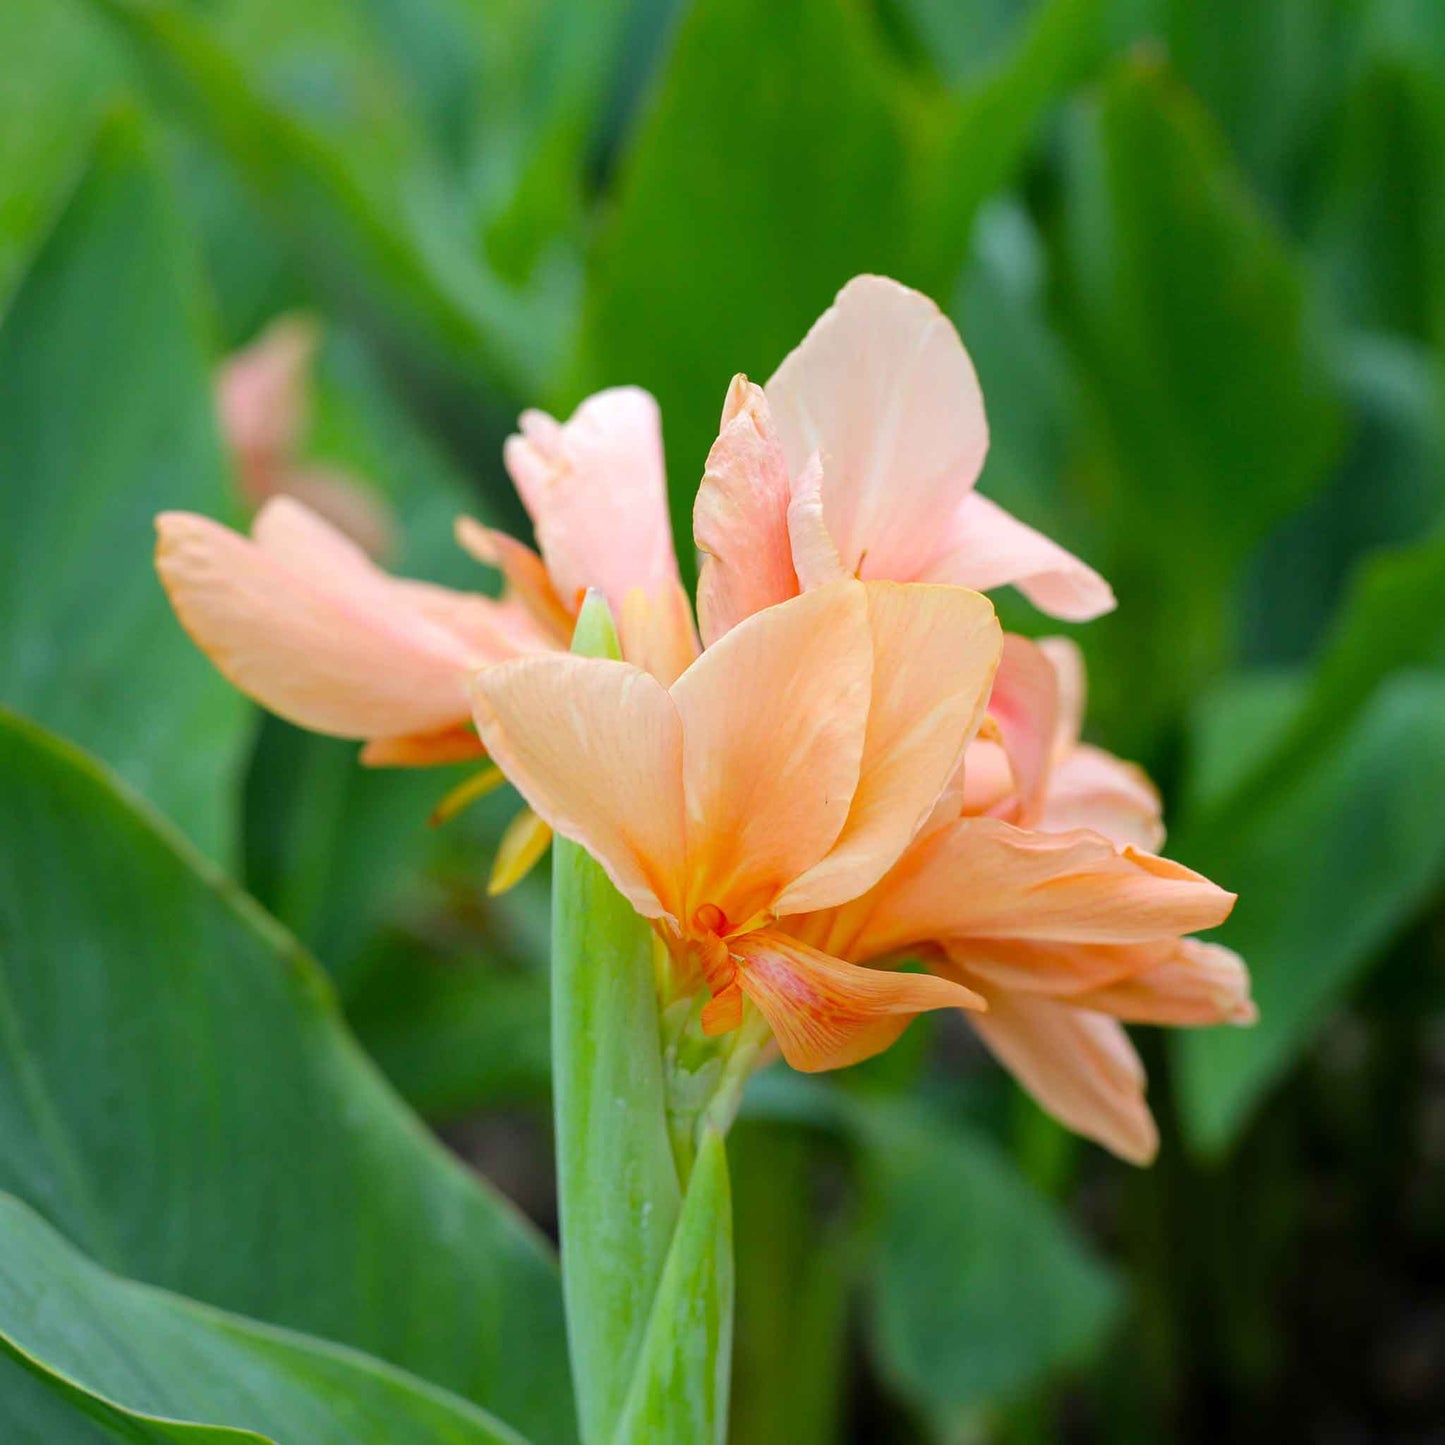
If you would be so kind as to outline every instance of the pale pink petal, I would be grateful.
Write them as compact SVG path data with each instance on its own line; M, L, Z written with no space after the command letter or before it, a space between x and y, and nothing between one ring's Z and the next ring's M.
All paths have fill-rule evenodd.
M901 855L960 766L966 747L982 719L999 656L1002 635L991 603L979 594L962 589L887 582L864 583L873 656L871 698L860 776L845 825L828 856L786 888L775 904L779 913L799 913L841 904L869 889Z
M1079 741L1087 699L1087 679L1082 651L1072 639L1060 636L1039 639L1036 645L1054 667L1058 694L1058 728L1054 742L1056 755L1061 755Z
M1120 847L1132 846L1146 852L1158 851L1165 837L1159 794L1142 770L1090 745L1078 745L1066 753L1054 766L1035 827L1054 833L1084 828L1100 833Z
M824 518L822 491L823 469L820 455L813 453L792 483L792 494L787 513L787 523L794 567L799 587L807 590L853 575L842 561Z
M565 425L538 410L522 413L520 434L507 439L503 458L535 527L539 546L559 598L573 612L587 588L601 589L615 615L633 586L652 596L678 577L668 510L660 419L656 401L646 392L633 386L602 391L584 401Z
M1084 831L1058 834L1022 830L998 819L967 817L920 840L869 897L868 957L883 955L921 941L1010 938L1075 943L1136 943L1200 931L1219 925L1232 909L1234 896L1180 864L1130 849L1120 852L1105 837Z
M259 505L275 488L293 462L307 423L309 406L308 385L319 337L314 323L298 317L285 317L271 324L254 343L230 356L219 371L216 387L222 435L237 459L244 493L251 505Z
M292 548L296 534L286 528L281 555L204 517L170 512L158 517L157 569L176 613L191 637L233 684L279 715L314 730L354 738L436 732L464 721L469 711L468 678L477 661L466 640L410 607L355 546L285 499L268 504L268 514L295 510L319 541L310 568Z
M703 557L698 582L698 616L704 643L710 645L748 615L798 594L800 588L795 574L788 530L790 487L787 467L762 390L740 374L733 379L725 403L720 432L709 453L693 512L694 540Z
M1239 956L1225 947L1186 938L1162 961L1149 968L1075 997L1073 1003L1134 1022L1188 1026L1205 1026L1227 1022L1239 1025L1253 1024L1258 1015L1250 996L1249 973Z
M697 659L700 649L686 593L679 581L664 586L660 594L650 599L639 587L628 593L617 625L624 659L648 671L667 688Z
M767 1019L784 1058L795 1069L808 1072L844 1067L875 1055L892 1044L917 1014L943 1008L979 1009L983 1002L975 992L938 976L871 969L849 964L783 935L762 931L731 941L730 947L737 970L737 983Z
M1126 1161L1142 1165L1153 1161L1158 1145L1157 1130L1145 1099L1146 1080L1139 1058L1117 1020L1049 1000L1004 994L990 997L988 1012L971 1015L971 1022L992 1052L1044 1109L1070 1129L1096 1141Z
M344 470L314 465L287 470L278 477L277 491L298 501L353 541L372 559L384 560L396 553L397 529L391 510L381 495Z
M476 724L488 753L545 823L592 854L636 909L649 918L679 917L682 878L686 865L683 811L681 722L671 698L654 678L628 663L558 654L516 660L482 670L475 679Z
M940 519L955 508L979 475L988 444L987 425L975 371L953 326L928 297L880 276L860 276L849 282L767 384L766 391L791 474L798 477L811 454L822 453L826 523L847 570L864 578L916 580L936 551Z
M962 814L973 815L996 814L1003 810L1009 813L1016 811L1016 786L1013 766L1006 751L999 743L981 737L971 743L966 753L960 781L961 789L955 787L953 815L947 818L939 817L938 822L951 822Z
M990 992L1005 990L1061 998L1077 1004L1086 995L1163 965L1178 954L1181 940L1172 936L1139 943L1082 943L1049 939L971 937L946 941L941 950L961 976Z
M1116 603L1110 586L1090 567L977 492L969 494L943 522L934 521L935 550L918 574L920 580L952 583L985 591L1004 585L1014 585L1040 610L1067 621L1084 622L1112 610Z
M821 588L755 614L725 634L674 685L671 692L683 720L690 894L687 917L705 904L721 911L727 923L716 932L738 930L758 913L770 909L781 891L827 853L843 828L858 781L868 720L873 661L866 588L852 580Z
M1003 638L1002 656L987 709L990 718L997 727L1000 742L1009 760L1022 817L1031 818L1039 806L1049 779L1049 768L1059 724L1059 689L1057 672L1049 658L1035 643L1011 633Z

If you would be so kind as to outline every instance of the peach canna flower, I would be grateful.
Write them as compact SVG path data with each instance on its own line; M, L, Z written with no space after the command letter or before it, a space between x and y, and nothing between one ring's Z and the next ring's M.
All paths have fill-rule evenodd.
M670 683L698 648L672 554L656 405L647 393L624 387L594 396L564 426L538 413L525 414L523 434L508 441L505 457L538 530L542 554L464 517L458 524L459 542L506 577L501 600L387 576L354 543L294 498L275 497L262 507L248 539L193 513L167 513L158 518L157 570L180 620L200 647L236 686L276 713L311 730L366 741L362 759L370 764L420 765L482 755L471 717L470 682L479 667L567 645L582 590L592 578L622 615L625 650Z
M963 588L858 582L849 578L754 614L704 653L668 687L635 665L570 656L535 656L487 669L476 677L477 724L487 749L543 820L590 851L637 910L651 921L685 983L711 992L702 1016L705 1033L724 1033L742 1022L745 997L760 1011L790 1064L809 1071L852 1063L885 1048L919 1011L978 1005L978 995L953 979L856 967L787 932L787 917L842 904L876 884L927 818L981 718L1001 640L987 599Z
M762 389L737 376L729 389L718 439L710 454L694 512L695 539L703 555L698 597L699 623L708 644L756 610L838 577L950 583L983 590L1012 583L1040 608L1068 621L1086 620L1113 608L1113 593L1095 571L976 492L975 487L988 448L988 428L976 375L956 331L929 298L885 278L862 275L852 280Z

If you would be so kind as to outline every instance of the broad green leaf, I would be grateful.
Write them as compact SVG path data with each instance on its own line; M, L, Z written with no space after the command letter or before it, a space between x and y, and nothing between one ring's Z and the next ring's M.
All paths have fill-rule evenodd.
M29 725L9 717L0 724L0 791L6 814L0 855L0 1186L27 1201L101 1266L230 1310L355 1346L467 1397L540 1442L569 1439L572 1421L555 1266L545 1242L510 1207L445 1152L398 1101L344 1031L326 978L283 932L89 760Z
M404 165L377 164L366 147L344 146L273 98L242 60L188 11L175 3L152 5L132 0L89 0L114 19L189 125L223 154L289 241L319 295L353 318L433 388L462 439L476 438L474 414L489 383L526 395L555 362L558 318L544 307L526 302L485 270L472 251L472 239L446 197L421 179L414 188Z
M1234 823L1206 858L1212 876L1241 893L1235 913L1218 937L1241 952L1251 969L1261 1019L1251 1030L1220 1029L1182 1035L1177 1042L1181 1111L1194 1144L1215 1153L1227 1146L1269 1086L1279 1079L1357 977L1445 877L1445 823L1438 802L1445 793L1445 671L1428 672L1395 672L1382 683L1328 746L1310 749L1308 769L1294 772Z
M558 837L553 844L552 1040L554 1105L563 1281L572 1364L583 1445L654 1437L620 1435L618 1425L683 1205L667 1123L651 928L613 886L600 866L579 846ZM592 656L620 655L605 604L593 597L580 615L573 650Z
M1244 189L1206 114L1155 60L1139 59L1118 66L1070 136L1064 214L1062 316L1089 402L1086 481L1093 513L1111 524L1107 544L1093 560L1110 578L1120 599L1119 612L1090 629L1091 643L1105 658L1095 698L1108 735L1129 755L1144 751L1226 654L1228 594L1241 563L1268 529L1305 499L1333 458L1340 427L1333 391L1308 311L1299 265Z
M106 35L75 7L44 0L9 0L0 11L0 313L32 252L41 244L68 192L84 170L105 105L112 94L120 69Z
M730 377L738 369L765 378L853 274L877 270L946 297L967 252L972 213L983 197L1008 179L1043 109L1075 69L1094 8L1087 0L1058 0L1045 7L1016 52L964 97L908 81L887 54L872 18L856 1L804 0L782 7L759 0L697 0L682 19L653 104L621 166L617 191L591 261L584 310L579 390L625 381L648 386L660 399L667 430L673 518L679 539L689 538L691 505ZM805 83L805 76L827 76L826 85Z
M1083 1248L1047 1201L1027 1186L985 1138L898 1103L878 1098L849 1103L869 1205L872 1343L886 1379L906 1397L934 1416L950 1415L1036 1384L1050 1371L1079 1362L1102 1343L1117 1314L1120 1289L1108 1269Z
M229 481L216 433L197 275L174 202L133 120L121 119L106 129L84 180L29 271L0 327L0 670L0 700L98 752L214 857L229 857L234 845L236 796L250 710L191 645L173 618L152 568L154 514L167 507L229 512Z
M709 1126L704 1131L637 1361L636 1372L612 1440L616 1445L646 1440L661 1445L722 1445L726 1441L734 1306L732 1215L727 1160L722 1134Z
M9 1196L0 1196L0 1345L9 1363L0 1374L0 1425L8 1442L77 1415L100 1419L114 1438L149 1441L303 1441L310 1445L351 1445L361 1439L401 1445L521 1445L520 1437L466 1402L355 1351L246 1320L110 1274L72 1248L34 1212ZM6 1376L25 1368L43 1388L12 1392ZM225 1429L200 1429L177 1422L189 1421Z

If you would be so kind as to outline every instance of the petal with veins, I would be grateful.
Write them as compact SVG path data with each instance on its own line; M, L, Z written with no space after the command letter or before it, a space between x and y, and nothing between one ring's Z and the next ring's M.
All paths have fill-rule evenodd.
M1222 1023L1253 1024L1259 1015L1250 997L1250 981L1245 965L1236 953L1220 945L1185 938L1164 960L1144 970L1073 998L1076 1004L1134 1022L1187 1026L1207 1026Z
M971 1022L991 1051L1043 1108L1070 1129L1095 1140L1128 1162L1142 1165L1151 1162L1159 1148L1157 1130L1145 1099L1144 1070L1122 1026L1114 1019L1049 1000L1005 994L990 997L988 1012L971 1016Z
M977 1009L983 1004L979 996L961 985L933 975L890 972L849 964L783 935L760 931L730 942L739 986L766 1017L785 1059L793 1068L808 1072L842 1067L864 1060L890 1046L916 1014L942 1008Z
M682 729L676 706L658 682L642 670L622 662L557 654L506 662L479 672L474 685L477 725L485 748L540 817L558 833L585 847L639 912L653 919L678 915L685 858L682 776Z

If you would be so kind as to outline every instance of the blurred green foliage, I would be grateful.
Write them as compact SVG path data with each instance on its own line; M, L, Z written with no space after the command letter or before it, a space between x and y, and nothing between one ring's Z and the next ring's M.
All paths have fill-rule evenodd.
M1151 768L1168 798L1172 852L1242 895L1222 938L1246 954L1263 1014L1258 1028L1148 1041L1165 1158L1141 1177L1062 1136L959 1037L918 1025L887 1058L817 1085L760 1077L733 1157L739 1304L734 1439L1017 1440L1407 1435L1445 1417L1445 1329L1428 1288L1445 1263L1445 1151L1439 1142L1445 839L1445 11L1430 0L795 0L9 0L0 18L0 700L26 719L0 728L0 1184L20 1201L0 1209L0 1416L19 1439L212 1438L142 1418L172 1412L321 1440L345 1372L410 1402L416 1438L487 1439L483 1408L537 1440L568 1438L572 1419L555 1276L544 1241L442 1156L345 1035L331 993L395 1087L432 1122L522 1120L521 1162L493 1141L476 1155L550 1226L542 1120L549 1087L545 887L487 900L486 862L515 800L501 796L437 833L424 823L450 775L361 771L351 747L255 718L185 642L150 572L152 513L170 506L240 517L210 400L215 366L283 310L311 310L326 326L308 455L365 477L395 509L409 574L479 586L448 530L460 509L519 528L499 446L522 405L567 409L596 386L637 381L662 400L673 510L686 569L691 501L731 373L767 375L851 273L879 269L930 291L956 318L980 371L994 438L981 488L1097 565L1116 585L1119 612L1076 633L1090 663L1092 736ZM303 1414L247 1417L188 1371L136 1385L150 1330L183 1331L198 1360L261 1372ZM153 806L320 958L333 983L148 811ZM101 1319L136 1355L85 1371L82 1321ZM28 1306L41 1288L75 1300L73 1333ZM1036 633L1043 619L1003 597L1008 625ZM160 1283L252 1323L145 1291ZM93 753L119 784L35 724Z

